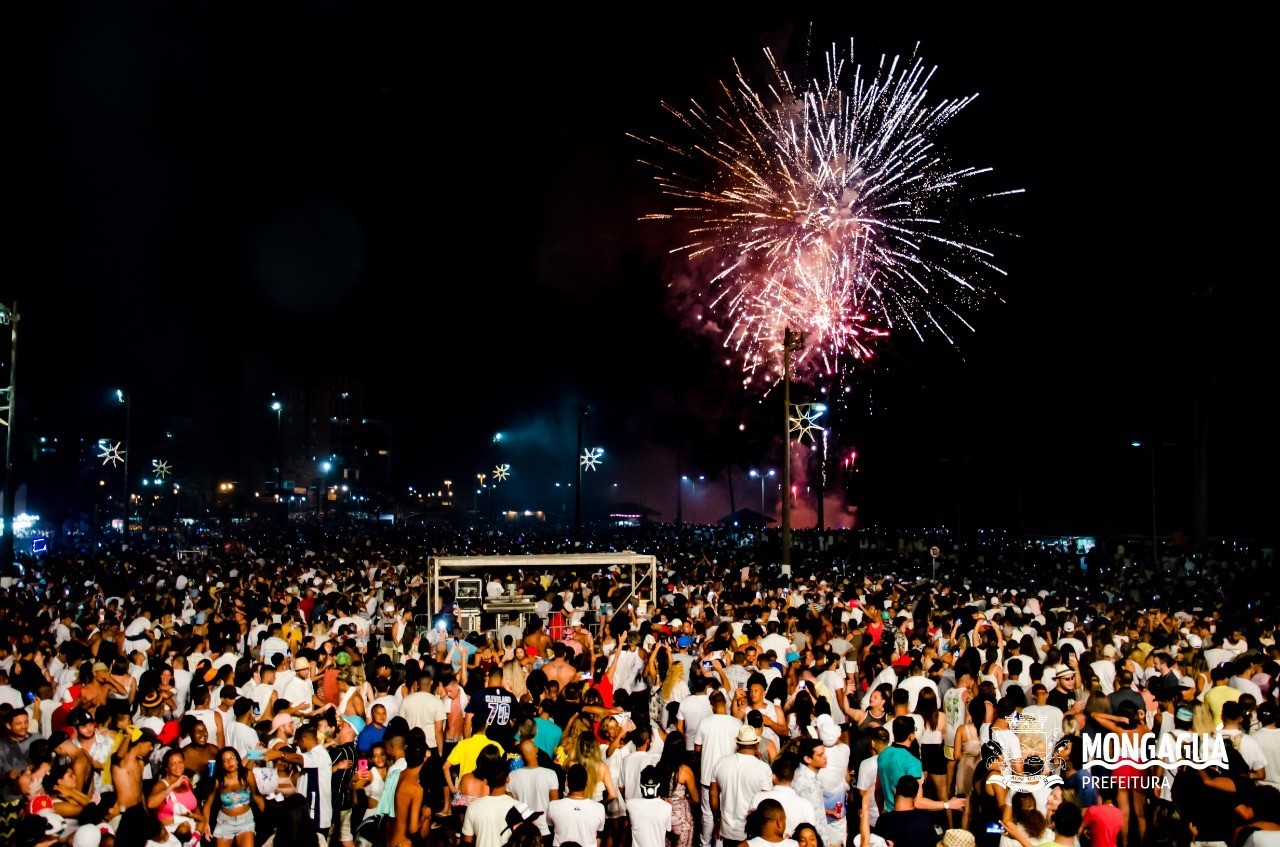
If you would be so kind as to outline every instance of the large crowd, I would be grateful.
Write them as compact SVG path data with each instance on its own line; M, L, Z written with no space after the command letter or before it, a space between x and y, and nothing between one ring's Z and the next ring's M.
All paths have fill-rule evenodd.
M474 845L484 847L838 847L848 845L976 847L1222 845L1280 845L1280 656L1271 551L1225 545L1193 553L1100 547L1087 552L996 535L960 544L948 538L863 531L797 533L790 572L778 566L775 535L743 529L686 527L596 528L576 539L544 529L362 528L290 524L187 545L144 541L55 551L0 575L0 844L194 847ZM476 570L486 597L521 595L537 603L531 613L488 613L466 631L448 583L436 608L426 566L429 556L612 551L658 556L658 583L633 586L627 569L609 566ZM1160 750L1161 762L1099 761L1100 750Z

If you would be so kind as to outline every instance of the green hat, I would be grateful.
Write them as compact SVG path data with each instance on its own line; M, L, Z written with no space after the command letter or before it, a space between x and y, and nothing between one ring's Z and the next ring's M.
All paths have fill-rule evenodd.
M335 664L340 667L348 666L351 662L351 657L344 651L336 653L335 660Z

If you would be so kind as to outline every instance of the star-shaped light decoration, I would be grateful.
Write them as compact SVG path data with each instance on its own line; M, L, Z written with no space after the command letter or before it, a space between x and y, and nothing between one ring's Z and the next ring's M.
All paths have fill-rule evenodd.
M812 443L815 439L815 432L825 432L825 428L817 424L818 419L826 410L826 406L819 404L793 404L794 410L793 414L790 418L790 433L799 441L803 442L807 439Z
M506 481L510 473L510 464L503 464L495 466L492 476L496 482Z
M171 467L167 461L161 460L152 460L152 465L153 473L159 480L163 480L172 474Z
M104 440L98 444L100 451L98 458L103 459L103 465L110 463L114 466L124 461L125 453L120 442L109 444Z
M604 452L603 448L586 448L583 454L580 458L580 464L584 471L596 470L602 461L602 457Z

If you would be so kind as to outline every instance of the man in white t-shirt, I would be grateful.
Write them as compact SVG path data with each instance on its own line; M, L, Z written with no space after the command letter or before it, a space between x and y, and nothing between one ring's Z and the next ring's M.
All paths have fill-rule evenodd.
M533 811L541 813L535 822L544 839L551 834L546 815L551 802L559 799L559 781L555 772L538 764L538 749L532 738L525 738L520 743L519 748L524 766L511 771L507 786L509 794Z
M709 791L713 814L719 819L721 837L727 843L736 843L746 839L745 825L752 801L759 793L772 787L772 774L769 767L758 756L759 735L753 727L744 724L735 735L735 752L723 756L715 766Z
M286 761L303 769L296 792L306 797L310 780L314 778L318 793L318 820L314 821L319 829L326 829L331 825L332 813L332 760L327 750L320 744L315 724L306 724L297 732L296 739L301 753L285 752L283 747L270 748L264 754L264 759L269 762L282 758Z
M762 820L760 834L746 841L748 847L796 847L797 842L786 835L794 830L794 825L786 815L784 808L777 801L765 799L758 810Z
M780 803L785 812L789 831L794 832L796 826L802 823L807 823L817 828L818 824L812 804L800 797L793 789L791 783L800 760L792 753L782 753L774 761L771 768L774 785L770 788L757 793L751 800L750 810L756 810L764 800L773 800Z
M485 780L490 792L488 796L473 800L468 804L462 827L462 839L464 844L480 847L500 847L508 841L514 828L532 818L537 819L528 807L507 793L507 766L505 760L489 764L487 773L477 772L477 776Z
M671 831L672 819L672 808L670 803L659 797L660 780L656 766L648 765L641 772L639 786L639 796L628 798L626 805L634 847L666 847L666 834Z
M596 847L599 843L599 834L605 826L606 812L604 805L585 796L587 781L587 771L580 763L569 767L566 778L567 797L549 802L546 818L554 836L550 847L558 847L567 842L573 842L583 847Z
M677 714L677 729L683 733L687 752L693 752L696 744L695 737L701 722L713 713L708 696L706 678L698 671L689 677L690 695L681 702Z
M431 673L420 672L414 684L413 691L402 699L397 714L406 720L410 728L421 728L425 734L428 747L440 753L444 730L445 714L443 701L429 689L435 684Z
M289 702L292 707L303 710L299 714L309 714L312 707L312 700L314 693L314 688L311 678L311 664L307 658L301 656L293 661L294 676L278 689L281 697Z

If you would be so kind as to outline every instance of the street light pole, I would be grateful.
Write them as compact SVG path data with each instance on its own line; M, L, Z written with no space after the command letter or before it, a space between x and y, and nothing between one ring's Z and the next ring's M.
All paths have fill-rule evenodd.
M276 489L277 501L283 501L282 487L283 460L284 444L283 440L282 419L282 413L283 405L279 400L272 402L270 408L277 414L277 455L276 478Z
M766 473L753 469L749 471L749 477L760 479L760 512L762 516L766 514L765 509L765 477L776 477L776 470L770 470Z
M319 465L322 472L322 479L320 489L318 493L318 514L323 516L324 512L324 502L327 498L327 476L332 466L329 461L324 461Z
M1152 565L1158 570L1159 566L1158 545L1157 499L1157 479L1156 466L1157 458L1156 453L1160 445L1154 442L1146 443L1138 441L1133 441L1131 446L1143 448L1147 453L1150 461L1151 491L1152 547Z
M790 574L792 533L791 528L791 458L790 450L791 412L790 392L792 353L799 349L804 340L804 334L794 331L787 327L784 331L783 352L783 399L784 425L783 430L784 442L783 492L782 507L781 566L783 574Z
M122 529L122 540L127 543L129 535L129 523L131 508L131 500L129 488L129 464L131 425L131 391L116 389L117 401L123 403L125 407L126 421L123 462L124 510Z
M0 325L9 325L11 332L11 350L9 362L10 383L4 391L4 404L0 408L4 415L2 422L6 429L5 450L5 480L0 510L3 523L3 535L0 539L0 564L11 564L14 558L14 500L16 491L13 481L12 447L16 413L16 365L18 312L16 301L10 308L0 304Z

